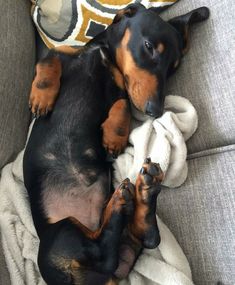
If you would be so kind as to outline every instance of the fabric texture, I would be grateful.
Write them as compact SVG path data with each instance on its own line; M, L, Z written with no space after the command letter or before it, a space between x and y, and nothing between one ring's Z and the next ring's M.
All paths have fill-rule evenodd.
M114 163L114 170L115 185L120 184L128 176L133 183L137 180L136 179L143 162L146 157L151 157L152 161L159 163L163 171L165 176L163 184L168 187L178 187L184 182L187 177L188 170L186 161L187 155L187 150L185 141L189 139L196 130L198 121L196 110L188 100L182 97L169 95L166 99L165 104L165 112L159 119L151 119L147 116L142 115L139 111L138 114L135 108L132 113L132 130L129 137L129 143L132 145L125 149L124 153L119 156Z
M205 22L192 26L190 34L190 48L188 52L185 56L180 67L177 71L168 81L166 85L166 94L178 94L190 100L195 108L198 112L199 122L199 127L196 133L188 143L188 150L190 154L204 150L229 145L235 143L235 95L235 50L231 47L235 46L235 36L234 32L235 20L235 2L224 0L219 1L213 0L200 0L194 1L182 0L160 15L166 20L185 13L195 8L202 6L207 6L210 10L210 18Z
M29 122L28 98L34 70L35 60L35 41L34 30L31 22L29 1L25 0L14 0L10 1L0 0L1 13L0 22L1 31L0 36L0 134L0 168L15 157L17 153L21 150L25 143L26 136Z
M0 284L3 285L10 285L10 278L9 273L6 266L5 257L3 253L3 251L1 237L0 238Z
M215 285L219 281L226 285L234 285L235 277L235 213L234 209L235 201L235 145L233 145L233 149L226 146L223 153L222 148L219 153L191 159L188 162L189 171L187 181L179 188L175 189L163 189L159 196L158 205L158 213L173 233L184 251L190 263L193 275L193 281L199 285Z
M0 225L2 234L3 246L7 263L10 273L12 285L35 284L42 285L45 284L40 276L37 264L37 256L39 241L33 223L27 193L23 181L23 155L24 151L22 151L14 162L9 164L3 168L0 183ZM161 244L156 250L145 250L139 259L129 277L120 284L124 285L128 284L135 285L150 284L169 285L192 285L191 272L188 262L183 252L174 237L161 220L157 220L161 237ZM174 150L172 152L170 147L166 148L169 154L162 152L162 156L171 156L171 163L164 165L167 178L167 167L171 167L176 162L173 160L182 160L181 156L176 154L182 154L182 147L184 155L182 167L178 169L178 176L185 170L186 148L184 140L190 137L197 127L197 115L192 105L186 99L179 97L169 96L166 106L167 110L162 117L162 123L168 132L168 136L173 138L170 141ZM157 141L162 140L163 143L167 142L161 130L161 125L158 120L158 123L152 122L159 137ZM136 145L134 155L141 150ZM191 129L185 123L191 120ZM128 172L122 173L124 178L128 177ZM179 181L175 180L176 186L178 186ZM185 172L181 184L185 180ZM174 106L174 112L169 110ZM173 180L169 179L173 187ZM147 265L150 270L145 270ZM177 145L177 141L182 142ZM162 161L161 157L157 157ZM155 267L155 271L151 270Z
M147 7L156 7L168 5L171 5L178 0L167 0L169 1L159 0L100 0L96 1L90 0L39 0L37 1L33 1L32 13L33 19L42 38L49 48L65 45L74 46L81 46L83 45L99 33L103 31L112 21L117 12L127 6L128 4L140 2Z

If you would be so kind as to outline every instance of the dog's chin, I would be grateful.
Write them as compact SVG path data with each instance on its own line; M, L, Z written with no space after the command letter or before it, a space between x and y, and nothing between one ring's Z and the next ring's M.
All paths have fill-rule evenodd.
M130 101L131 111L132 117L133 117L139 121L145 121L149 119L150 117L147 115L142 111L137 108L132 101Z

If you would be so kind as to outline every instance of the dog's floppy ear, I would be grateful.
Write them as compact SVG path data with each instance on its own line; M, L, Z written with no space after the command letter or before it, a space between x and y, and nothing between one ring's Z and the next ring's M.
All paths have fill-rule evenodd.
M129 5L123 9L118 11L116 15L113 20L113 23L117 23L118 22L124 17L129 17L129 18L135 15L139 9L143 9L145 7L141 4L131 4Z
M168 21L168 23L172 25L180 34L182 37L182 54L184 54L188 51L189 47L189 28L191 24L197 23L205 20L209 18L209 9L206 7L200 7L184 15L176 17Z

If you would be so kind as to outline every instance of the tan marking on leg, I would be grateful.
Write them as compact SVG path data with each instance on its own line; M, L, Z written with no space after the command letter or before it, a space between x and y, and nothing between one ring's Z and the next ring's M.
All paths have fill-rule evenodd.
M62 69L60 59L57 57L53 57L53 58L40 62L36 66L36 75L32 84L32 86L29 103L32 107L32 113L36 113L37 109L41 115L46 114L47 111L51 111L58 95L59 90L60 86L60 78L62 73Z
M126 147L128 140L130 128L130 117L129 104L127 100L125 99L120 99L114 103L109 112L108 118L106 120L102 125L103 133L103 144L105 148L107 148L110 153L117 155Z
M86 227L86 226L79 222L76 218L72 217L69 217L69 220L78 227L80 228L86 237L87 237L93 240L97 239L101 232L101 229L99 229L96 231L92 231Z

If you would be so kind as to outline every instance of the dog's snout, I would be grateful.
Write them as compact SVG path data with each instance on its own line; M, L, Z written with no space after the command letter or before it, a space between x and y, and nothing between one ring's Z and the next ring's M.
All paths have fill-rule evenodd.
M156 103L151 101L149 101L146 103L145 112L148 115L156 118L161 116L163 113L163 107L159 106L160 105Z

